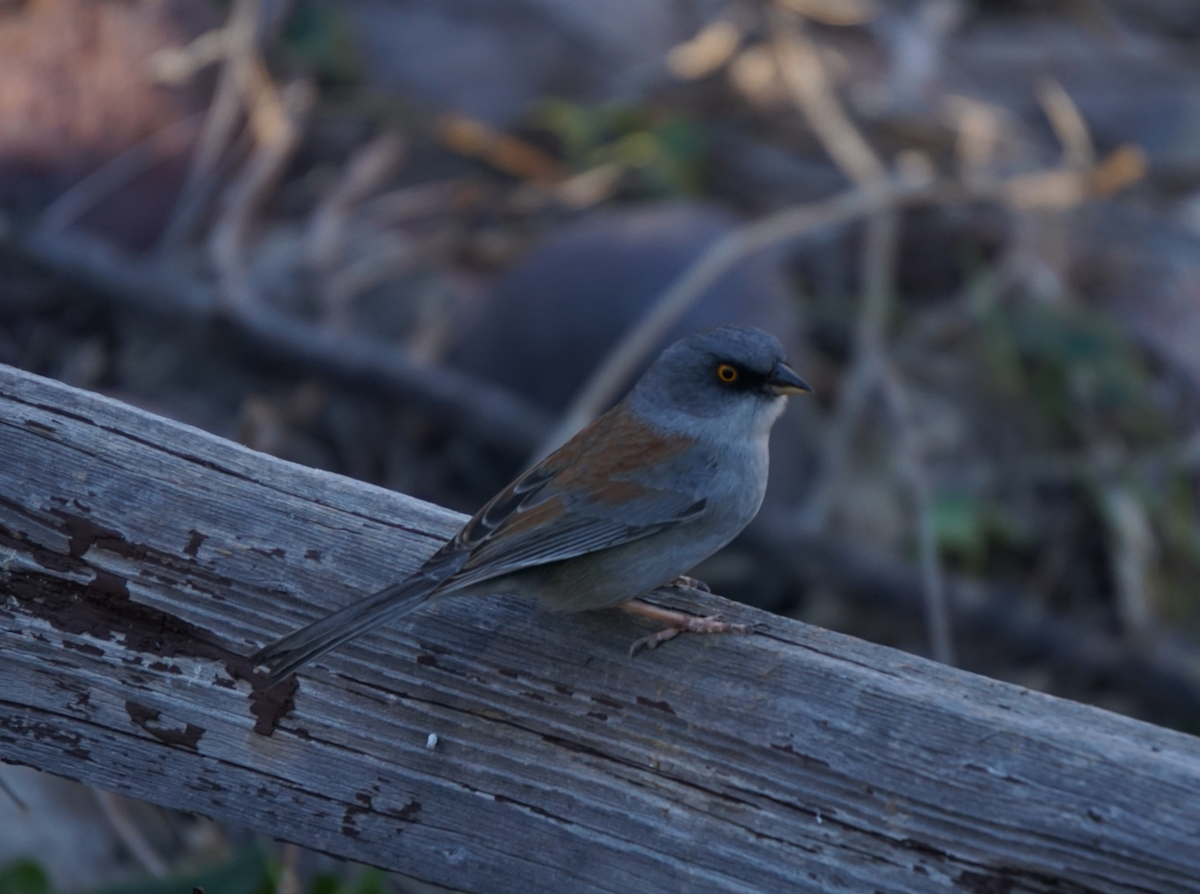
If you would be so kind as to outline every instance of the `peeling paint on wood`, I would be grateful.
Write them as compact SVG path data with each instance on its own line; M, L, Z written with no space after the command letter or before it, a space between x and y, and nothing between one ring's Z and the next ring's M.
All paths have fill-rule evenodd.
M692 609L768 626L762 634L709 640L685 637L630 661L627 644L645 630L623 612L554 616L518 599L446 600L323 658L282 691L256 692L243 656L268 640L411 571L461 524L461 516L386 491L260 455L182 425L24 373L0 367L0 757L264 831L278 837L467 891L656 892L871 891L904 892L1182 892L1200 889L1200 741L704 596Z

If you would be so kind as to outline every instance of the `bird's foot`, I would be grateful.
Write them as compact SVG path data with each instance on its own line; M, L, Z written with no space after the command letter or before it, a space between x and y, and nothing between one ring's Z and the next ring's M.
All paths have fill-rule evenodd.
M658 589L670 591L672 590L681 591L697 591L705 593L712 593L710 587L704 582L698 579L685 575L681 575L674 580Z
M741 633L753 633L755 628L751 625L730 623L718 615L700 617L651 605L635 600L622 604L623 609L668 625L664 629L636 640L630 647L630 658L643 650L651 650L685 632L706 634ZM662 589L676 589L677 581Z

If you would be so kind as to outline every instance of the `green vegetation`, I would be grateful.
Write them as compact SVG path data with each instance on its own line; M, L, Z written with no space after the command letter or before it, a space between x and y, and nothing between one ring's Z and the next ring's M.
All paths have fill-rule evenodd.
M698 123L682 116L660 112L646 107L610 104L588 107L562 100L546 100L539 105L530 122L533 127L550 135L557 143L563 159L572 170L581 171L607 164L616 164L637 172L642 196L699 195L702 191L707 152L703 130Z
M51 889L48 877L43 869L32 860L22 859L0 868L0 894L50 894Z
M250 846L219 866L199 872L181 874L164 879L139 880L98 889L94 894L192 894L198 888L209 894L275 894L282 872L279 862L258 846ZM370 867L361 867L347 873L348 879L327 873L316 874L306 889L306 894L387 894L388 888L384 873ZM54 894L49 878L44 869L33 860L23 859L0 868L0 894Z
M1187 437L1155 394L1156 376L1139 345L1107 317L1082 305L1025 300L1000 301L986 293L974 308L982 379L998 412L987 424L1011 430L1023 447L1019 457L994 455L996 480L979 490L949 490L937 494L933 513L939 545L949 564L973 574L994 575L1012 560L1029 571L1054 537L1063 536L1050 519L1062 517L1063 501L1071 501L1109 538L1119 536L1105 508L1105 493L1115 485L1133 496L1153 533L1144 588L1158 613L1176 622L1200 629L1200 595L1194 583L1200 576L1200 518L1192 473L1181 462L1179 447Z
M359 83L362 75L356 44L350 23L335 7L309 0L299 0L286 20L278 47L281 57L301 70L309 72L323 85L334 87L349 87Z

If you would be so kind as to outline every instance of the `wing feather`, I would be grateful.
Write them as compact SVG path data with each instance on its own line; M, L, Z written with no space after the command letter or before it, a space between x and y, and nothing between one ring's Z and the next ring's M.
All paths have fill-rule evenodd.
M672 486L671 474L655 474L655 466L667 466L695 442L683 437L666 437L634 419L620 404L566 445L521 476L494 497L464 527L461 532L426 564L422 571L444 575L439 591L456 589L529 567L555 562L634 541L703 515L707 505L692 486ZM598 445L621 442L621 456L633 457L634 467L624 466Z

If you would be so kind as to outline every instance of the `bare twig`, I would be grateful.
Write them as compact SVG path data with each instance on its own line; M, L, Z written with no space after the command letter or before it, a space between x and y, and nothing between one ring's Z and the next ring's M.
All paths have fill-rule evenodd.
M953 664L953 651L941 577L940 558L936 543L927 478L908 415L906 389L887 357L885 333L894 280L899 221L896 208L884 208L871 215L867 224L863 254L863 300L858 319L853 357L823 449L823 474L810 500L801 508L800 521L810 531L823 529L847 468L853 433L868 399L882 378L885 398L898 431L902 475L910 487L917 524L929 635L935 660ZM868 188L886 180L887 168L850 119L828 81L816 45L784 15L775 16L775 49L781 75L795 102L834 161L859 187Z
M336 331L345 332L352 328L350 309L352 299L379 284L393 279L418 264L422 257L439 256L438 246L446 241L435 236L416 239L394 231L364 231L355 235L356 256L326 272L322 280L324 307L329 325Z
M800 514L806 527L811 530L823 530L835 495L841 487L854 429L882 370L884 350L884 330L890 297L898 223L893 209L881 209L870 216L863 249L863 300L858 317L852 361L839 396L835 415L826 437L821 481ZM850 180L863 188L880 182L886 175L886 167L849 118L829 82L816 47L790 17L781 14L774 16L774 45L779 70L790 95L835 163Z
M124 806L115 794L94 787L92 790L99 805L106 818L121 842L130 852L145 871L156 878L165 878L169 872L169 867L127 813Z
M742 31L732 22L722 18L708 24L689 40L674 47L668 52L666 60L668 69L680 80L693 80L709 76L727 62L737 50L742 39Z
M955 152L959 172L964 181L974 183L986 183L995 177L994 162L997 147L1001 138L1001 126L1008 114L1006 109L963 96L951 96L946 99L944 106L946 116L957 133Z
M546 413L506 389L449 368L415 364L393 346L365 338L336 337L306 323L258 305L230 305L220 301L214 289L163 260L136 261L125 258L101 240L72 231L55 234L36 231L22 236L12 229L0 233L0 240L27 258L65 276L78 278L122 303L203 323L224 322L249 343L289 364L383 392L425 408L451 420L458 428L487 442L524 452L546 435L552 421Z
M554 187L554 195L563 207L572 210L582 210L599 203L613 194L627 170L627 164L615 162L606 162L567 178Z
M1056 80L1046 77L1037 84L1036 94L1064 151L1064 165L1071 170L1086 171L1095 166L1096 157L1093 142L1085 120L1069 94Z
M3 791L13 802L21 813L26 813L30 810L28 804L22 799L16 793L5 779L0 774L0 791Z
M155 52L148 61L149 76L156 82L177 87L187 82L202 69L225 59L228 53L229 31L225 26L202 33L184 47L168 47Z
M794 25L788 16L774 16L776 37L774 46L780 74L791 95L834 162L854 182L860 185L877 182L886 176L886 168L849 118L830 85L816 47L802 30Z
M233 303L248 303L255 300L245 268L245 252L254 215L269 187L274 183L300 140L299 121L311 105L314 95L313 86L305 81L293 82L278 96L259 59L255 62L246 88L257 96L251 107L257 146L242 173L227 191L222 212L212 229L209 239L209 253L225 299Z
M306 239L309 264L320 274L325 315L335 329L349 330L348 304L351 298L362 290L364 284L372 284L393 271L401 269L410 261L413 250L412 241L385 231L385 226L366 227L366 240L350 235L349 218L354 208L382 186L400 163L404 148L402 140L395 134L385 134L362 147L348 161L340 179L318 205L312 216ZM365 243L374 243L377 249L349 269L340 269L347 244L352 241L358 249Z
M921 573L924 607L932 657L943 664L955 665L955 656L934 520L931 490L921 449L912 418L907 389L903 385L895 368L890 362L885 361L881 376L884 398L898 433L896 442L900 472L910 492L917 525L918 561Z
M1151 588L1151 576L1156 548L1154 534L1144 507L1130 488L1118 482L1112 482L1103 488L1102 503L1109 533L1109 555L1117 599L1117 610L1123 629L1133 638L1144 638L1151 630L1155 621Z
M450 207L456 207L460 197L469 197L472 192L469 182L463 178L404 187L377 195L362 202L358 209L364 223L373 228L382 228L406 222L415 218L443 211Z
M546 187L552 187L566 179L568 173L558 161L537 147L512 135L495 129L481 121L459 114L445 114L435 124L435 131L440 141L453 151L465 156L478 158L504 172Z
M298 871L298 864L303 850L297 845L289 842L284 844L281 849L279 878L275 888L276 894L301 894L302 886Z
M1088 181L1089 190L1092 195L1099 198L1107 198L1141 180L1148 170L1149 162L1145 152L1139 147L1129 143L1118 147L1089 172Z
M155 311L182 315L201 322L223 319L281 360L315 369L345 381L367 384L449 416L460 428L490 442L543 455L567 440L611 402L659 339L708 287L742 259L769 247L787 244L829 227L846 224L885 208L1006 198L1006 181L981 187L950 181L928 183L900 178L869 189L853 188L830 200L790 208L726 234L677 277L625 339L611 350L554 429L547 414L509 391L449 369L416 365L388 346L366 339L333 337L266 308L248 309L220 308L213 289L163 259L136 261L125 258L100 240L76 233L19 233L0 219L0 241L58 273L80 278L118 300Z
M186 182L159 243L160 250L172 249L188 236L195 222L216 189L215 175L219 161L233 141L243 105L244 66L255 57L262 29L261 0L237 0L224 31L222 46L225 56L215 93L194 153Z
M835 499L843 485L851 454L851 443L861 416L878 384L885 364L884 334L891 286L889 272L892 266L896 242L896 212L892 211L875 217L867 228L864 246L864 299L856 324L853 358L840 387L835 412L827 430L822 449L822 475L796 516L801 530L812 532L824 530Z
M307 235L308 253L315 268L329 270L341 255L346 234L346 221L352 209L372 196L392 175L401 161L404 150L403 140L393 132L380 136L358 149L349 159L339 180L320 201L312 215Z
M794 11L822 24L838 26L862 25L874 19L879 13L879 4L873 0L776 0L779 5Z
M793 241L826 228L844 224L899 202L913 201L943 193L928 184L898 181L888 182L869 189L856 188L829 200L790 208L729 233L718 239L657 298L647 313L608 354L573 400L556 427L535 451L534 458L540 458L560 446L598 415L613 399L663 336L705 291L739 261L767 247Z
M39 224L50 230L59 230L68 227L106 198L151 168L163 157L184 148L194 139L203 116L198 114L177 121L117 156L73 185L43 210Z
M821 480L799 514L805 530L823 530L835 497L842 485L854 432L862 412L878 382L884 360L884 334L892 284L897 225L895 209L880 209L870 216L865 236L863 260L863 300L856 327L853 357L838 397L837 407L825 439ZM774 16L775 37L774 44L780 72L793 100L841 171L861 187L869 187L887 176L885 166L849 118L828 81L816 47L787 15Z
M951 181L929 182L901 177L865 188L857 186L831 199L792 207L737 229L714 241L654 302L637 324L612 348L575 397L554 428L531 455L531 462L562 445L610 404L653 349L657 342L709 287L739 261L769 247L789 244L825 229L850 223L880 211L920 205L946 205L969 201L1006 199L1010 181L985 184L968 184Z
M239 31L231 25L228 68L232 73L247 111L249 128L255 139L253 151L241 174L230 186L224 198L222 212L214 224L208 240L209 255L226 301L245 304L256 300L246 270L245 255L254 216L268 189L278 177L297 146L301 135L300 123L314 100L315 90L308 81L295 81L281 91L277 90L257 49L258 32L264 11L255 6L255 29L244 27Z

